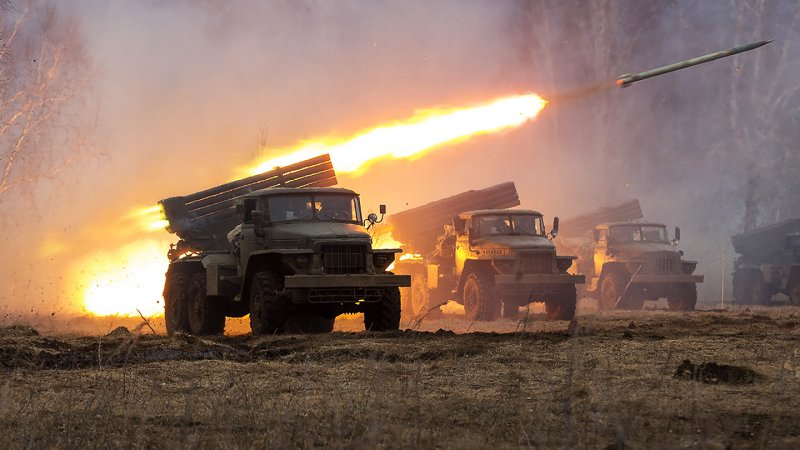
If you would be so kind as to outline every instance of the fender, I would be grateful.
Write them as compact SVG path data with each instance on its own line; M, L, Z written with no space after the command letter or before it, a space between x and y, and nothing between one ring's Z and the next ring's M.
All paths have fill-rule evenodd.
M249 291L253 276L257 272L266 269L274 270L284 275L292 274L293 270L284 261L284 256L289 255L297 255L304 254L313 255L313 249L267 249L251 252L247 260L242 278L242 285L240 301L249 302Z
M170 263L167 270L164 288L162 294L166 297L168 294L170 275L174 273L178 273L189 274L203 270L203 266L201 260L195 257L191 257L180 259Z
M456 289L456 298L460 301L462 296L464 284L467 277L470 273L481 271L487 271L493 274L496 272L491 265L491 260L473 260L469 259L465 261L464 269L458 279L458 283Z
M603 265L599 279L601 279L607 274L614 272L619 272L627 278L630 278L630 273L627 269L625 263L619 262L608 262Z

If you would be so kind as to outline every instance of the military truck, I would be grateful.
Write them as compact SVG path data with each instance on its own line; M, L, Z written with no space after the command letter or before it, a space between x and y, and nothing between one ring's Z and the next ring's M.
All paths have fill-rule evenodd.
M400 286L410 286L410 277L392 274L386 271L400 249L373 249L363 220L358 194L350 190L331 187L337 183L328 155L319 157L189 195L164 199L159 202L169 225L168 230L181 238L168 252L169 263L164 290L166 327L169 333L184 332L199 335L223 333L226 317L242 317L249 314L253 335L281 333L285 331L331 331L336 315L363 312L367 330L381 331L398 329L400 317ZM369 214L366 225L379 221L376 214Z
M576 305L576 284L584 281L583 276L566 273L575 258L570 256L558 256L551 241L558 231L558 218L555 218L550 234L546 231L542 214L532 210L500 208L463 211L456 215L449 224L443 226L445 232L432 242L423 242L409 245L413 249L432 249L424 258L422 255L398 262L397 270L411 272L414 280L407 305L419 315L438 310L436 306L451 299L463 305L468 320L494 321L502 315L511 318L516 317L520 307L533 302L544 302L550 320L569 320L574 317ZM413 218L418 217L431 223L430 216L468 204L502 204L513 206L520 203L513 183L506 183L483 190L471 191L396 214L392 219L393 233L398 239L418 240L428 234L418 227L413 234L404 229L403 223L414 223Z
M734 301L738 304L770 304L774 296L779 293L787 295L791 304L800 306L800 219L791 219L781 222L761 227L751 231L733 236L732 240L734 248L739 255L735 262L735 267L733 275Z
M684 260L682 251L676 248L680 235L680 229L675 227L674 238L670 241L665 224L641 221L642 215L638 200L632 200L617 206L602 208L571 220L572 227L559 237L559 247L578 254L577 270L589 277L584 294L598 298L600 309L641 309L645 300L655 300L666 297L670 309L679 311L694 310L697 301L696 284L703 281L703 276L694 274L697 262ZM583 232L576 224L593 227L587 232ZM613 221L592 224L607 219Z

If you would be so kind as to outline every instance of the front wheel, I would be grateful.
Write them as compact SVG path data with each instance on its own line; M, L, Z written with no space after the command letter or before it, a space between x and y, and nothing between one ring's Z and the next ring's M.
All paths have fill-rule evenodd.
M288 299L282 295L283 287L283 278L280 274L270 271L263 271L255 274L250 288L250 322L253 335L279 334L284 332L289 305Z
M691 311L695 309L697 298L697 294L696 285L692 283L684 284L674 286L667 298L669 309L672 311Z
M400 290L396 287L383 289L381 301L376 303L368 303L364 311L364 317L365 329L369 331L391 331L398 330L400 326L401 306Z
M616 308L619 304L623 304L629 295L625 290L629 278L619 272L613 271L609 273L604 274L600 281L600 296L599 303L600 309L607 310Z
M485 274L472 272L468 275L464 283L463 292L463 304L465 309L466 319L473 321L495 321L500 315L501 304L495 297L492 291L492 286L491 277Z
M549 320L571 320L574 318L576 309L577 297L576 287L573 284L568 290L568 291L545 301L546 312Z

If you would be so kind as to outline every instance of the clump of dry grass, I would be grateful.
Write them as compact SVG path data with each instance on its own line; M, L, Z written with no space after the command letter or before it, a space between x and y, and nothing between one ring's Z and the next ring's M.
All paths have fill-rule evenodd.
M767 320L745 314L680 314L582 316L569 333L567 322L541 332L455 334L442 332L346 333L255 338L248 336L201 338L181 335L171 337L119 332L99 337L62 338L0 334L0 351L5 381L0 386L0 447L169 448L296 448L329 447L365 448L608 447L793 446L800 434L797 395L800 379L796 376L798 319L783 315ZM764 377L747 384L702 384L671 377L682 359L709 361L752 367Z

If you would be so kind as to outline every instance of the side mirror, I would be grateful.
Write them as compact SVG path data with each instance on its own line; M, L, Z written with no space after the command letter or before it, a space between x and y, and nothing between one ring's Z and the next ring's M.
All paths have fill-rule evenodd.
M679 227L675 227L674 234L674 242L677 243L681 238L681 234L680 229Z
M550 234L553 239L558 235L559 229L559 225L560 221L558 216L554 217L553 222L552 228Z
M264 236L264 232L263 227L265 220L264 212L260 210L252 210L250 214L254 225L254 233L258 236Z
M592 230L594 240L595 242L599 241L599 230L595 229Z
M370 213L367 218L364 224L368 231L373 225L383 222L384 217L386 213L386 205L382 204L379 207L379 211L381 215L380 220L375 213Z

